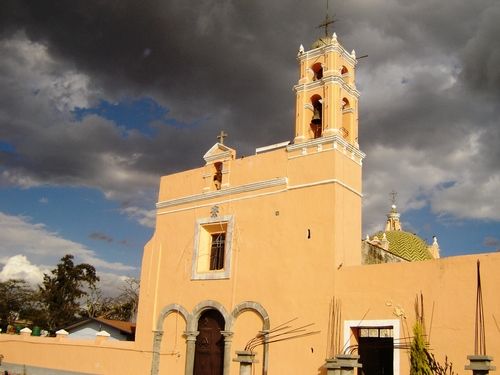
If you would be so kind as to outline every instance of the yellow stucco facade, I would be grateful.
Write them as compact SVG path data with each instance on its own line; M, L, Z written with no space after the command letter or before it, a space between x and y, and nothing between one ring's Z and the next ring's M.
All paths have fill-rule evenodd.
M360 328L390 328L396 343L407 337L415 320L413 305L416 294L423 292L431 346L440 361L446 354L460 373L474 347L475 259L482 260L485 316L489 354L500 359L500 301L493 289L500 284L500 254L454 257L417 262L371 265L361 265L362 162L365 156L358 145L358 92L355 86L356 54L347 52L334 36L316 41L316 48L298 53L299 76L296 91L295 141L258 149L255 155L241 158L221 140L205 153L203 167L161 177L154 234L144 249L141 276L141 289L135 342L79 341L67 339L0 335L0 350L7 363L90 374L151 374L198 375L198 360L208 336L200 340L201 327L210 312L221 321L219 349L223 356L221 370L224 375L238 374L239 364L232 361L237 350L242 350L252 338L290 320L293 328L314 323L308 330L317 334L256 347L254 374L325 374L325 358L331 355L332 336L339 338L342 350L357 343ZM393 349L393 374L409 373L407 349ZM333 298L341 304L340 330L332 333L331 306Z

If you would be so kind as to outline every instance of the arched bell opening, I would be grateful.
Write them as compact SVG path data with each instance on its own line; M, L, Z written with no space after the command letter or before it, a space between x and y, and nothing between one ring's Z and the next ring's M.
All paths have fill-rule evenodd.
M342 136L346 139L348 139L351 132L351 127L353 115L353 110L350 103L348 99L344 97L342 100L342 123L341 132Z
M315 63L311 68L314 74L313 75L313 81L319 80L323 78L323 67L321 63Z
M313 108L313 114L311 120L310 127L314 138L319 138L322 136L323 126L322 120L323 118L322 98L318 95L311 96L311 104Z
M349 70L346 66L342 66L340 70L341 75L344 80L346 83L351 84L352 82L351 75Z

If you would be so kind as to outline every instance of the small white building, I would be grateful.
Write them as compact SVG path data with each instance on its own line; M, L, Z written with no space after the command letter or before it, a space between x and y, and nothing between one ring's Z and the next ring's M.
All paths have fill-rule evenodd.
M133 341L135 336L135 323L116 320L107 319L100 317L95 318L89 318L64 328L69 333L68 337L74 339L90 339L94 340L98 332L105 331L110 334L109 340Z

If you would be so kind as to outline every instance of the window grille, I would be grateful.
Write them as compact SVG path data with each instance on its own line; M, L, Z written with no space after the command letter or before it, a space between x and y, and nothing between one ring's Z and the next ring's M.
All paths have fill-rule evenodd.
M359 328L359 337L385 338L393 337L393 328L391 327L361 327L363 328Z
M225 242L225 233L217 233L212 235L211 251L210 258L210 270L220 270L224 268L224 264Z

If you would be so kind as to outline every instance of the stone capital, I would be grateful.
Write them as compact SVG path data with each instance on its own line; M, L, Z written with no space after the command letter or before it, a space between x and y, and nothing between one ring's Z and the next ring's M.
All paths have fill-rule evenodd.
M199 331L185 331L184 334L186 338L186 341L196 341L196 337L199 335Z

